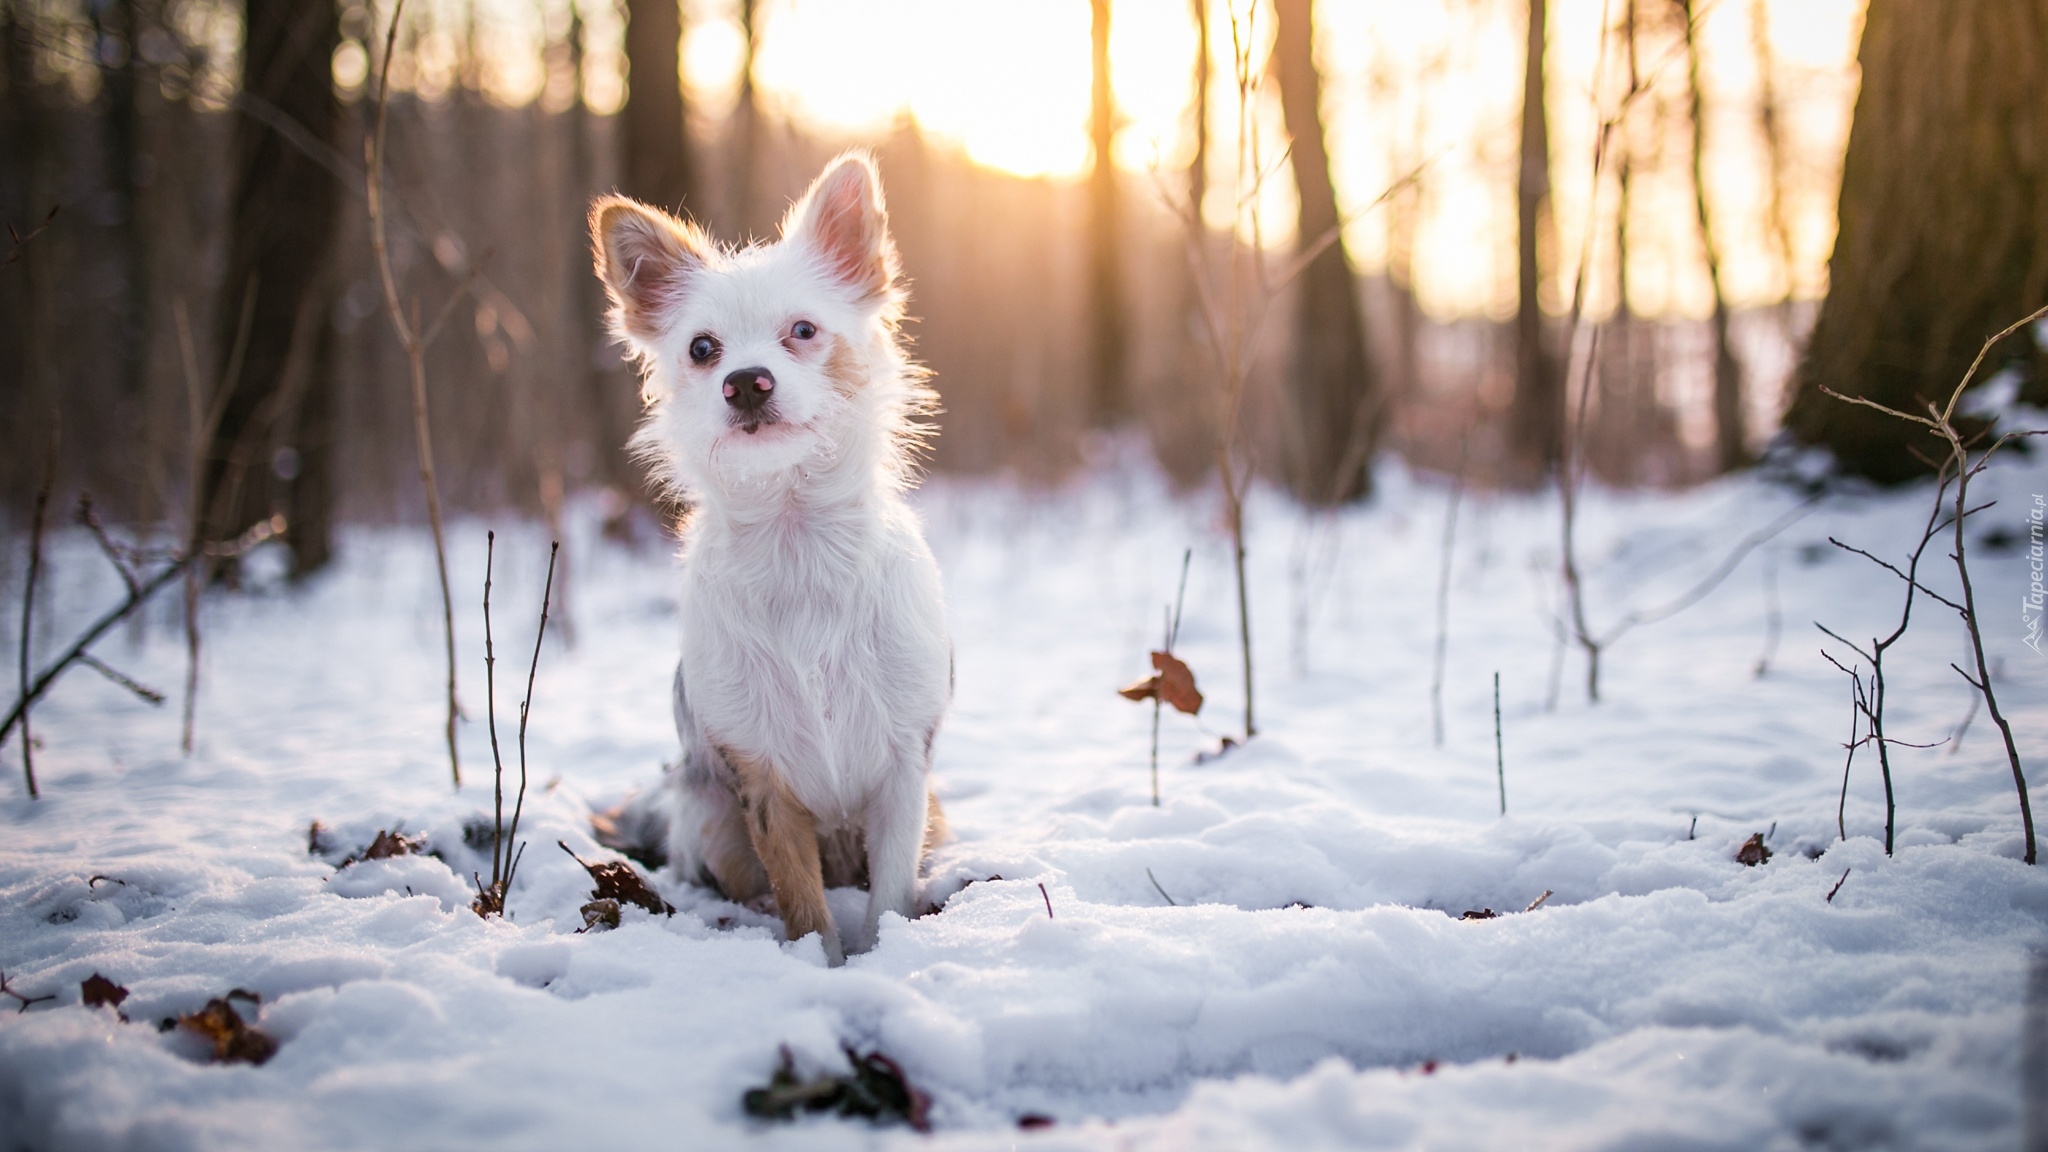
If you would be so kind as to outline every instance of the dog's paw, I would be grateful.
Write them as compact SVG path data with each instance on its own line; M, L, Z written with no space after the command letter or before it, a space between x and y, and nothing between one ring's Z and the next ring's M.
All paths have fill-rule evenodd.
M753 912L767 916L780 918L779 906L772 892L758 895L743 902L742 906Z

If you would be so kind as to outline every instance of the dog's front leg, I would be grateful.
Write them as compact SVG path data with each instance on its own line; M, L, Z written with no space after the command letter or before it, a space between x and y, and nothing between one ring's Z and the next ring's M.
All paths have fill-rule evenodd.
M889 910L908 918L913 914L917 873L925 838L928 809L926 780L922 771L912 768L897 771L889 785L871 800L866 813L865 841L867 851L870 893L861 934L852 944L853 951L866 951L877 943L880 915Z
M721 749L740 779L748 833L763 867L785 924L786 939L798 940L815 931L820 937L830 966L843 966L845 954L825 900L815 817L792 794L771 765L764 760Z

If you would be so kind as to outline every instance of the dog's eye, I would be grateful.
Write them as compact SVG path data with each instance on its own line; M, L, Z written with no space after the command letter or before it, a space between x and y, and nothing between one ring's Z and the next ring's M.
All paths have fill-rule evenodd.
M809 340L817 336L817 329L814 324L806 320L799 320L792 327L792 335L798 340Z
M708 362L716 356L719 350L719 346L716 340L706 335L699 335L693 339L689 346L689 355L694 363L701 364Z

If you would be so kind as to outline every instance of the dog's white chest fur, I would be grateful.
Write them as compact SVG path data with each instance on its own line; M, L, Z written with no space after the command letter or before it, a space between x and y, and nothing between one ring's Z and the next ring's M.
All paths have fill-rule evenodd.
M937 567L909 511L894 492L877 492L850 508L809 506L800 490L775 499L783 507L740 518L710 506L691 526L681 598L683 645L679 671L699 733L711 747L738 747L765 756L780 767L790 787L828 833L859 819L867 798L909 752L923 753L947 704L949 656Z

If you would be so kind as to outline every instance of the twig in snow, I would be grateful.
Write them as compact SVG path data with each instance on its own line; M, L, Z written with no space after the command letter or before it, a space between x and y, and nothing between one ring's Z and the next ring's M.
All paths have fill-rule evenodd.
M1166 622L1163 650L1170 656L1176 642L1181 620L1183 602L1192 551L1191 547L1184 551L1183 566L1175 602ZM1163 697L1156 693L1153 697L1155 705L1152 721L1150 765L1153 807L1160 807L1158 767L1158 741Z
M1037 886L1044 900L1049 920L1054 918L1052 907L1050 901L1049 894L1043 883L1039 882Z
M488 886L479 881L477 897L472 906L479 915L504 914L504 904L525 846L516 843L528 778L525 739L539 654L544 639L559 541L553 542L536 640L530 665L526 694L520 706L518 737L520 780L511 826L506 828L503 806L503 766L495 720L494 640L490 617L490 596L494 566L495 532L487 532L487 564L483 600L483 612L486 648L487 714L494 766L493 875Z
M1838 837L1846 842L1845 816L1846 796L1855 751L1863 742L1858 736L1863 710L1864 690L1858 673L1850 672L1852 679L1852 727L1849 740L1843 745L1846 751L1843 779L1838 806ZM1840 664L1823 651L1823 656L1840 668Z
M487 887L479 882L477 899L472 904L480 916L503 911L503 892L498 885L502 875L503 826L502 787L503 768L495 722L494 644L490 618L490 597L494 564L495 531L487 531L487 561L482 604L485 639L487 725L494 761L494 804L492 880Z
M1763 557L1766 604L1766 633L1763 648L1753 667L1753 677L1759 679L1766 675L1775 656L1782 634L1782 616L1778 585L1778 551L1766 550Z
M550 557L536 639L530 665L526 693L521 704L519 718L518 745L520 762L520 784L511 827L507 835L515 840L523 809L523 800L528 781L526 750L526 734L539 656L546 630L557 556L559 552L559 541L551 541ZM506 887L510 886L523 850L522 845L519 856L514 857L507 868Z
M1178 906L1176 901L1167 893L1154 876L1151 869L1147 866L1146 873L1154 888L1170 906ZM1048 911L1050 917L1050 906L1048 897Z
M1538 897L1525 908L1525 913L1534 911L1541 907L1555 892L1546 888L1546 891Z
M1911 622L1916 592L1960 611L1959 606L1920 582L1918 569L1925 552L1943 526L1944 499L1952 478L1949 461L1939 466L1937 492L1920 537L1903 569L1864 550L1829 537L1831 545L1866 558L1899 578L1907 587L1896 627L1886 637L1873 637L1866 650L1816 622L1816 627L1851 650L1872 666L1867 686L1859 668L1846 668L1831 655L1822 654L1852 679L1853 707L1861 714L1868 731L1861 741L1855 736L1853 718L1849 758L1852 763L1856 745L1866 741L1876 746L1886 798L1886 854L1893 851L1895 824L1895 800L1888 746L1905 742L1888 739L1883 726L1888 693L1883 664L1886 653L1903 638ZM1845 764L1843 794L1838 810L1838 832L1845 834L1843 817L1850 764Z
M105 678L153 706L160 706L166 701L165 693L142 684L126 674L102 661L88 652L80 655L78 662L100 673Z
M1952 733L1948 754L1952 756L1960 752L1964 737L1975 717L1982 702L1981 694L1973 693L1970 698L1970 704L1965 716Z
M1494 718L1495 724L1497 772L1499 787L1500 815L1505 816L1506 806L1504 772L1504 747L1502 733L1500 698L1500 676L1497 670L1494 674Z
M18 666L23 702L20 713L23 730L22 757L27 790L31 799L38 799L39 792L34 772L33 753L34 742L29 723L28 706L30 691L31 636L34 598L41 567L41 545L47 507L54 481L57 453L60 441L60 427L58 413L54 408L51 414L49 440L45 464L33 508L28 569L24 588ZM0 729L0 738L4 738L4 729Z
M280 515L259 523L234 542L220 545L204 545L196 554L186 553L174 557L119 604L104 614L84 631L67 649L28 684L0 724L0 742L4 742L17 723L23 721L31 704L45 694L60 675L74 664L83 663L88 649L116 624L133 613L153 595L188 570L200 558L236 558L285 530L285 519Z
M1830 904L1845 882L1852 869L1846 868L1837 882L1826 895L1825 901Z
M187 467L188 499L184 551L188 556L200 550L205 535L208 512L203 497L205 476L212 442L233 392L233 382L239 378L253 328L257 295L257 277L252 273L245 286L235 337L218 383L209 394L200 378L189 319L182 296L172 302L186 387L188 424ZM208 564L197 560L185 568L183 616L187 653L187 669L181 723L181 751L189 756L193 748L202 638L199 621L199 605L208 577Z
M1973 462L1971 455L1975 436L1967 439L1953 421L1962 395L1994 346L2048 316L2047 304L1986 339L1943 407L1927 402L1925 417L1891 408L1863 397L1848 396L1822 386L1824 392L1847 403L1860 405L1920 426L1944 442L1947 468L1952 469L1957 484L1950 521L1955 535L1952 556L1963 594L1961 605L1950 605L1958 611L1970 640L1977 675L1973 677L1957 666L1958 673L1980 693L1990 716L2001 732L2021 811L2025 844L2024 861L2030 865L2036 862L2036 838L2028 790L2011 725L2002 714L1993 689L1990 667L1985 653L1967 560L1964 519L1989 504L1973 509L1968 502L1968 482L1987 467L1997 450L2010 442L2041 433L2036 430L2013 432L1995 439Z
M18 1014L25 1012L29 1006L35 1003L54 1000L55 994L47 994L35 997L28 997L12 988L4 972L0 972L0 993L14 998L20 1003L17 1010Z
M1436 747L1442 747L1445 738L1442 703L1442 691L1447 653L1448 624L1451 577L1458 513L1466 483L1471 433L1469 427L1460 440L1459 463L1447 507L1440 554L1431 696L1433 742Z
M379 74L373 133L365 142L365 184L370 237L389 319L406 355L410 369L412 405L421 476L426 495L444 611L444 633L447 671L445 735L454 786L461 785L455 730L458 713L453 612L441 507L434 465L426 391L425 354L429 341L438 334L447 309L429 330L421 331L416 300L412 322L406 320L388 250L381 175L388 118L389 75L404 0L398 0L392 13Z
M1257 734L1254 710L1254 672L1248 589L1245 498L1255 471L1243 441L1242 407L1267 322L1282 291L1342 237L1343 230L1420 179L1433 160L1424 162L1315 238L1298 237L1297 252L1273 277L1269 272L1260 212L1247 210L1260 199L1265 183L1289 156L1285 148L1270 167L1261 160L1260 90L1263 82L1256 4L1241 10L1234 4L1229 10L1234 85L1238 120L1233 219L1229 234L1228 266L1221 295L1212 284L1211 233L1202 215L1202 206L1159 187L1162 202L1180 223L1207 347L1220 374L1216 462L1231 545L1237 596L1239 644L1245 691L1244 736L1247 741ZM1378 407L1359 409L1338 478L1363 465ZM1247 243L1240 222L1248 223L1251 236Z

